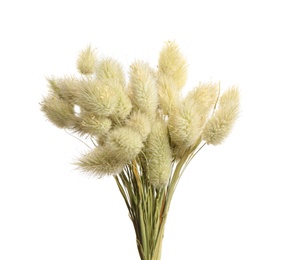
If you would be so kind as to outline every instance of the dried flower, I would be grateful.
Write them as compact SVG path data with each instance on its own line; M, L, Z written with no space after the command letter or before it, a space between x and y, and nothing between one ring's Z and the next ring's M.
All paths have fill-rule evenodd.
M130 98L127 94L125 89L122 85L117 82L117 84L114 84L113 89L115 91L117 98L116 108L115 109L111 116L112 118L116 123L122 121L131 113L133 106Z
M73 104L76 104L77 100L78 91L80 90L81 85L79 80L74 77L55 78L53 77L54 78L49 78L47 79L49 83L49 88L53 94L66 101Z
M218 96L219 86L217 83L213 83L209 82L211 83L202 83L187 94L187 95L183 101L183 104L188 105L194 104L195 108L196 108L196 112L199 116L200 124L202 127L207 120L215 105L217 101Z
M64 100L59 98L54 95L50 95L45 98L41 104L41 109L45 114L48 119L55 125L60 128L70 128L76 123L77 119L74 113L74 109L72 105Z
M111 128L112 123L110 119L106 117L102 116L95 115L85 112L81 114L81 121L79 125L77 127L77 132L84 134L88 134L92 136L104 136Z
M140 152L143 147L143 145L142 138L140 134L129 127L125 126L126 127L120 127L116 128L110 132L109 133L106 139L106 146L110 147L110 148L113 152L115 158L121 159L123 161L129 161L135 159L136 157Z
M221 96L218 109L215 113L212 118L208 120L203 131L203 139L209 144L217 145L222 143L224 139L228 136L238 116L239 112L239 93L237 87L233 87L229 89Z
M98 115L104 116L108 116L114 113L117 103L117 96L114 89L106 82L101 81L99 80L87 79L81 82L82 86L80 91L78 94L78 105L87 111L91 112Z
M171 77L174 83L176 88L180 90L185 85L187 78L187 65L186 61L181 52L177 44L174 42L168 41L165 46L160 53L159 62L159 70L165 74Z
M239 94L237 88L233 87L224 92L220 97L219 85L215 83L203 83L192 90L183 98L181 91L186 82L187 76L187 63L176 42L167 42L160 53L158 70L152 69L147 62L136 61L130 67L128 84L126 81L123 69L120 63L111 58L96 59L96 55L90 46L80 53L76 66L83 76L79 77L49 78L49 95L41 102L41 109L49 120L58 127L70 129L75 133L90 139L94 146L90 151L79 158L77 164L81 170L99 177L109 175L113 176L128 208L130 217L135 229L139 254L142 260L150 259L161 260L161 249L167 215L176 186L188 163L206 143L215 145L220 144L229 133L238 115L239 107Z
M176 150L184 150L188 148L196 142L201 132L200 121L196 104L193 102L188 102L181 105L176 113L170 116L168 125L171 138L171 141L174 146Z
M151 123L149 117L144 113L140 111L133 111L133 112L130 117L126 122L126 125L130 127L141 135L143 143L147 138L151 130Z
M145 113L151 116L151 117L155 115L157 110L158 102L158 90L156 82L153 71L151 69L148 64L140 61L138 61L131 65L130 72L130 83L131 93L130 93L132 101L137 110L140 110Z
M122 66L121 65L119 62L111 58L105 58L100 61L99 62L96 69L96 75L98 79L103 80L107 80L116 81L123 86L125 85L125 77Z
M123 161L118 160L118 158L113 156L115 152L108 147L99 146L94 149L90 152L81 157L76 164L80 167L80 169L87 173L95 174L96 176L115 175L121 173L124 166L125 166L125 162Z
M178 108L181 98L181 96L179 91L175 86L175 84L172 78L164 73L158 73L158 78L159 98L159 105L165 115L170 115L174 113L175 113Z
M147 173L149 180L151 184L158 188L164 187L168 183L171 172L171 165L173 160L172 156L172 152L170 147L169 140L168 132L166 123L158 117L156 122L153 126L148 139L146 143L145 153L147 160Z
M96 56L94 50L90 47L92 46L88 46L84 51L83 49L79 55L77 62L77 68L81 74L86 75L93 74L95 71L95 64Z

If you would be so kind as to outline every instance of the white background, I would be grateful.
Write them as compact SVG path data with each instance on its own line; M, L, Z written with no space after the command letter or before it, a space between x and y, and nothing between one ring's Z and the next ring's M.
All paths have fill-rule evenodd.
M189 62L188 89L201 81L220 80L222 89L237 83L241 91L241 115L231 135L223 145L215 147L208 146L192 161L177 188L169 214L163 246L163 260L185 259L196 260L216 259L221 260L284 259L284 216L283 117L284 21L282 1L153 1L117 0L89 1L52 1L13 0L0 2L0 110L1 152L0 175L0 259L7 260L27 259L32 260L78 260L139 259L135 243L134 231L122 198L112 178L95 179L87 177L76 171L72 163L83 149L83 144L47 122L40 110L39 103L47 90L46 76L76 74L75 64L78 52L90 43L103 55L114 57L123 63L126 71L130 63L137 58L145 60L156 66L159 51L166 40L176 40Z

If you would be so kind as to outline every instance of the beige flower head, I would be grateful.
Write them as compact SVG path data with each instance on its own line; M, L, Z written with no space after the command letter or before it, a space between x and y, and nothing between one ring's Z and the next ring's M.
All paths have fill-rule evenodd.
M152 117L155 116L158 105L158 89L155 77L153 72L148 63L137 61L131 65L130 70L130 96L133 103L137 110L139 110L147 114Z
M197 105L193 102L187 103L181 105L176 113L170 116L168 124L170 136L171 136L171 142L173 146L177 150L184 150L188 148L193 145L200 135L201 131L200 122L200 118L198 114Z
M121 64L117 61L111 58L104 58L98 62L96 69L96 75L98 79L103 80L107 80L116 81L123 86L125 85L125 77L123 69Z
M221 96L218 109L213 116L209 119L204 128L202 136L205 141L209 144L217 145L222 143L227 136L229 135L236 120L239 114L239 90L235 87L231 87Z
M81 120L80 124L78 124L77 129L79 133L84 134L88 134L91 136L103 136L107 134L111 128L112 124L112 123L110 119L106 117L102 116L95 115L85 112L84 112L80 114Z
M174 42L170 41L166 43L166 44L160 53L159 62L159 70L165 74L171 77L174 83L176 88L180 90L185 85L187 78L187 63L179 48L179 46Z
M78 71L84 75L87 75L95 73L95 68L96 56L95 51L91 48L90 44L86 49L82 50L77 60L77 67Z
M82 87L78 96L78 105L82 107L85 110L101 116L107 116L111 115L115 111L117 103L117 96L114 89L107 82L103 82L99 80L89 79L85 79L87 80L82 81Z
M69 103L51 94L45 98L44 99L41 104L41 109L45 114L48 119L55 125L60 128L72 128L75 123L76 125L77 119L74 113L74 106Z
M147 158L147 173L150 183L154 186L158 188L164 187L168 183L171 172L171 166L173 158L172 157L172 152L170 147L169 140L168 132L166 124L162 119L157 117L157 121L153 126L148 138L145 149L145 154Z
M99 146L94 149L90 152L84 155L80 158L76 164L77 165L78 165L81 170L86 173L93 174L100 177L102 176L111 175L115 175L120 173L125 165L125 161L121 161L116 157L114 156L114 152L108 147Z
M136 158L136 157L140 152L143 147L142 137L141 136L138 132L134 130L129 127L125 126L126 127L119 127L114 129L110 132L109 133L106 139L106 143L105 145L110 148L113 152L115 157L120 160L125 162L130 161Z
M159 99L159 105L162 110L164 114L169 116L176 112L181 101L181 94L180 92L175 86L174 80L168 75L164 73L158 73L157 79L158 78Z
M151 123L149 117L144 113L140 111L133 111L133 112L129 118L126 122L126 125L130 127L141 135L143 142L146 141L147 138L151 130Z

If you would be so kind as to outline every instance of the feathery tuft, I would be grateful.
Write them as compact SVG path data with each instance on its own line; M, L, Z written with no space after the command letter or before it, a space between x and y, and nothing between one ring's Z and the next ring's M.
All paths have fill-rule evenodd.
M110 119L106 117L102 116L99 116L84 112L85 113L81 113L80 118L81 116L81 121L76 130L80 133L83 134L88 134L92 136L104 136L111 128L112 123Z
M218 109L213 116L209 119L204 128L202 136L205 141L209 144L217 145L222 143L224 140L230 133L239 113L239 93L237 87L233 87L229 89L221 96Z
M96 56L94 51L91 47L90 44L87 48L81 51L77 60L77 67L78 71L84 75L94 74L95 70L95 64Z
M136 131L141 135L143 143L147 138L151 130L151 124L148 116L144 113L140 111L133 111L133 112L130 117L126 122L126 126L128 126L132 128L132 129Z
M179 149L186 149L190 147L197 140L199 136L201 131L200 124L200 120L196 106L194 103L190 103L180 106L179 110L169 118L169 124L168 122L169 131L171 138L171 143Z
M208 118L210 113L213 109L217 101L219 89L219 85L216 83L201 83L201 84L188 93L188 94L183 101L184 106L190 105L189 106L193 103L195 104L196 108L196 113L198 113L200 120L200 125L202 128Z
M50 95L45 98L41 104L41 109L45 114L50 121L55 125L60 128L70 128L76 123L77 119L74 113L74 109L72 105L69 103L59 98L54 95Z
M131 113L133 106L131 100L127 94L123 86L117 82L113 86L114 90L117 96L117 102L115 110L111 117L115 122L123 120Z
M160 53L159 62L159 70L172 78L176 88L180 90L186 83L187 77L187 63L178 46L175 42L174 42L168 41L165 46Z
M131 65L130 70L130 96L135 107L145 113L152 117L155 116L158 104L158 89L154 75L154 73L148 65L150 64L138 61Z
M119 83L120 84L124 86L126 81L122 66L119 62L111 58L104 58L99 62L97 67L96 68L96 75L99 80L105 80L118 81Z
M80 81L74 77L70 76L71 77L57 78L53 77L47 79L49 84L49 88L51 91L53 93L60 98L64 100L73 104L76 104L78 93L80 89Z
M169 138L166 123L162 119L158 118L157 119L156 123L153 125L145 146L145 154L147 158L147 172L149 179L150 183L154 186L158 188L164 187L168 183L171 172L172 154L169 142Z
M170 115L176 111L178 107L181 98L178 89L174 87L174 84L173 79L164 73L159 73L158 76L159 99L159 105L165 115Z
M81 168L84 172L94 174L101 177L101 176L110 175L115 175L120 173L125 165L125 162L118 160L118 158L114 156L113 151L107 147L98 146L95 149L81 157L76 164L77 165Z
M82 86L79 93L78 98L78 104L85 110L95 114L103 116L108 116L115 112L118 97L114 89L107 83L99 80L88 79L83 81L82 82Z
M106 143L105 145L111 149L114 153L114 157L122 161L129 161L135 159L135 158L140 152L143 147L142 138L140 134L129 127L125 126L126 127L119 127L109 132L107 136Z

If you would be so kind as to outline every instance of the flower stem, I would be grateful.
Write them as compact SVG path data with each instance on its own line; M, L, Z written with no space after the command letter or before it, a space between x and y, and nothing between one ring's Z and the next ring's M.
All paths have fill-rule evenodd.
M198 148L202 140L198 140L195 145L188 149L178 163L173 165L173 171L171 177L167 186L159 189L150 184L144 171L142 165L139 164L138 161L134 160L125 168L121 174L115 176L115 180L128 208L129 214L135 230L138 250L141 260L161 260L162 245L167 217L174 192L180 178L187 164L203 146L198 149Z

